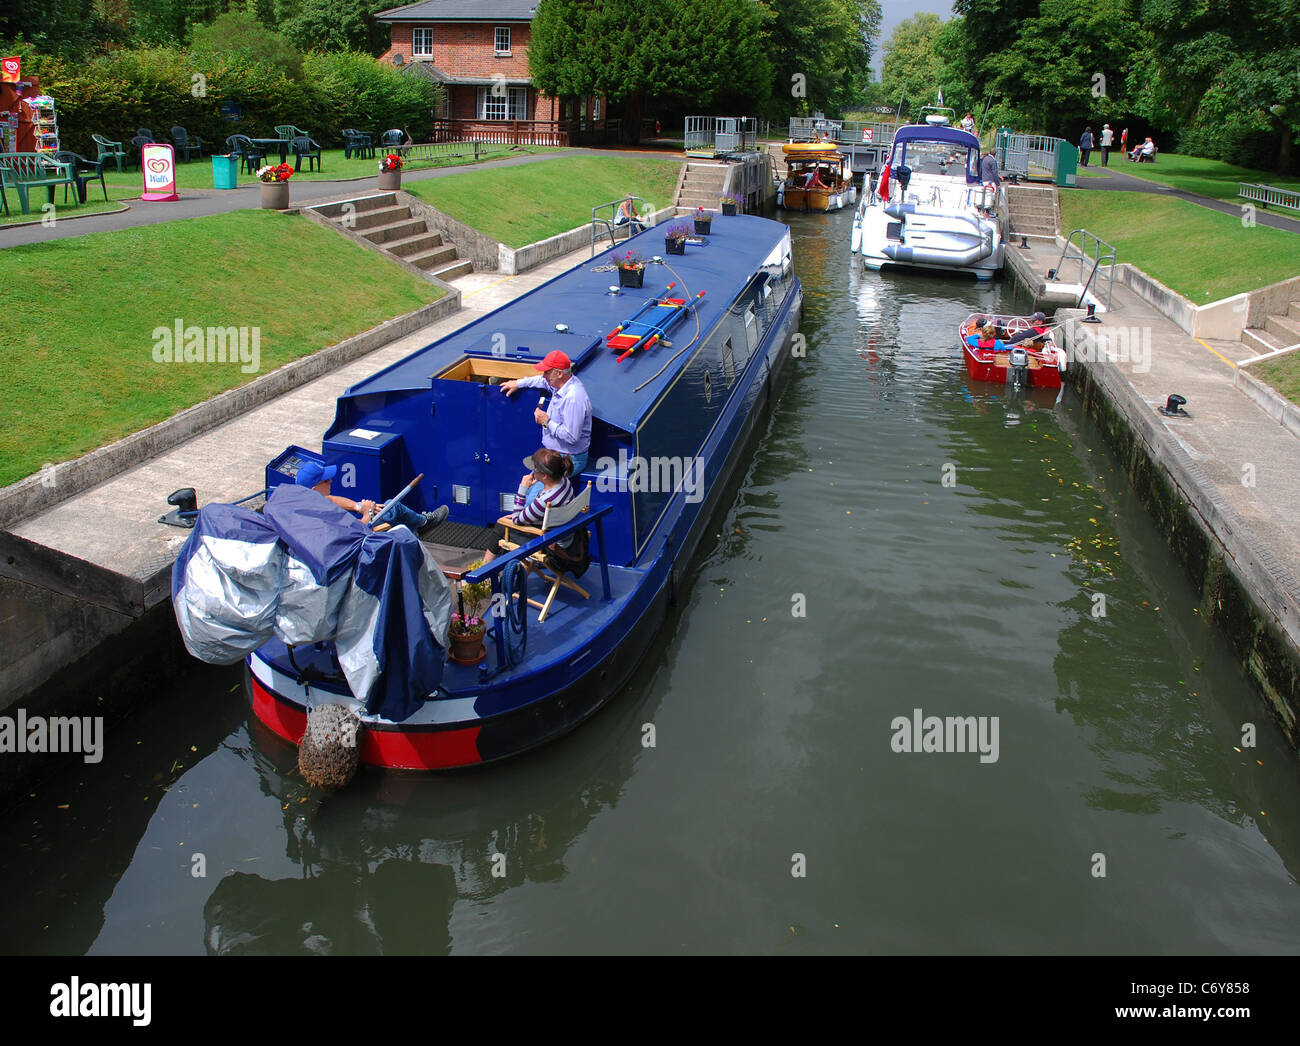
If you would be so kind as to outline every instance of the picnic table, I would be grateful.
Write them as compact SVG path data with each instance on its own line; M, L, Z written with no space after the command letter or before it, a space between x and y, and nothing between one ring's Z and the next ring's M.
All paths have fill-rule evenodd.
M278 138L250 138L251 142L256 146L264 148L269 155L272 149L277 150L279 155L279 162L283 164L287 162L288 151L292 143L291 140L284 139Z
M79 191L74 163L56 161L49 154L16 152L12 153L0 153L0 195L3 195L3 188L16 188L22 213L30 213L29 189L36 187L44 187L48 189L49 204L54 204L55 187L61 184ZM3 211L8 214L8 204L5 198Z

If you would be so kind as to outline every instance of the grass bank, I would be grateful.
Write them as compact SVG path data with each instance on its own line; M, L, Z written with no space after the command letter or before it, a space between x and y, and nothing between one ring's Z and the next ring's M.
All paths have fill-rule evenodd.
M1118 155L1118 165L1111 164L1118 172L1216 199L1241 203L1238 194L1238 182L1260 182L1281 188L1300 189L1300 178L1284 176L1271 172L1242 167L1215 160L1160 152L1154 164L1128 162L1122 155ZM1278 208L1277 213L1297 216L1298 212L1285 208Z
M450 177L404 184L403 188L446 213L514 249L574 228L590 220L592 207L632 193L659 209L669 205L680 167L680 158L611 155L607 156L569 156L513 167L468 172Z
M1255 365L1248 369L1250 373L1271 385L1294 403L1300 404L1300 353L1293 352L1289 355Z
M1117 247L1117 261L1131 263L1198 305L1294 277L1300 269L1300 234L1258 225L1247 229L1238 218L1173 198L1143 193L1106 192L1074 189L1059 192L1063 230L1084 228Z
M0 344L4 344L7 424L0 431L0 486L36 472L45 463L70 459L155 423L219 393L437 299L442 292L380 257L300 217L256 210L78 237L0 251L0 276L11 288L23 288L20 302L0 316ZM246 356L251 357L253 327L258 331L257 371L251 372L251 362L158 363L153 354L167 343L156 335L160 327L172 332L178 319L186 327L249 327Z

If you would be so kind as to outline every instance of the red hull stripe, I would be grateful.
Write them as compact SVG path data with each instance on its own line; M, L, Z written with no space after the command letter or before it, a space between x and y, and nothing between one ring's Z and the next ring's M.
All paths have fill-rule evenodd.
M480 727L477 725L453 730L364 730L359 759L364 764L397 769L430 770L472 765L483 761L476 745ZM295 745L299 744L306 728L306 715L302 710L270 691L255 678L251 679L253 692L253 710L256 717L277 734Z

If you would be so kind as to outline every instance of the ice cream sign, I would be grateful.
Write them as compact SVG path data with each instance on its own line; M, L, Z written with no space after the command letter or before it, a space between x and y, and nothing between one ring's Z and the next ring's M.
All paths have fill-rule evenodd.
M151 143L143 145L141 153L141 165L144 182L144 189L141 199L147 201L174 201L178 199L176 191L174 152L171 145Z
M20 83L21 56L16 56L0 58L0 82L15 84Z

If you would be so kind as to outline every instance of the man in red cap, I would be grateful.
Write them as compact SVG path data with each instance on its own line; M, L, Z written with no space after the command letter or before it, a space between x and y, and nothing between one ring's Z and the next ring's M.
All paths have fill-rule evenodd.
M543 427L542 446L572 457L574 475L580 474L586 467L591 437L592 405L584 386L572 373L572 363L565 353L557 350L548 353L542 361L534 365L540 376L508 381L500 386L508 397L519 389L542 388L554 390L550 403L543 410L544 398L534 412L535 420Z

